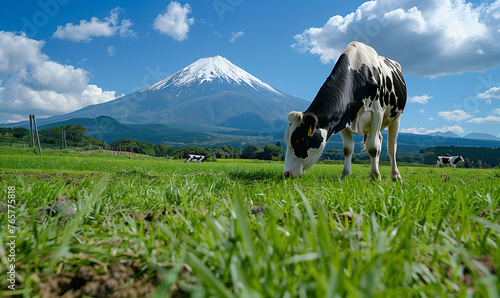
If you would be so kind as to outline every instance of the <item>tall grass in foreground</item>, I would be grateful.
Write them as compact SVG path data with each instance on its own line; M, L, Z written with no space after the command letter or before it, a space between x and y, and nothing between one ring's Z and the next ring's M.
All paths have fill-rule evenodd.
M40 288L50 276L70 272L76 273L82 266L96 266L102 271L116 263L133 264L138 270L127 286L144 276L153 285L156 295L235 297L342 297L373 296L390 297L413 296L461 296L498 297L499 233L500 170L439 169L423 167L405 167L400 169L404 180L400 183L389 182L389 167L381 167L382 182L367 181L368 166L354 165L353 176L339 181L342 165L314 165L301 179L285 180L280 177L283 163L224 163L186 164L176 161L121 159L106 156L82 157L27 157L22 155L0 160L0 197L5 197L7 185L17 188L17 264L20 289L14 292L29 297L40 295ZM53 216L40 213L39 209L56 201L58 197L74 203L78 211L72 217L60 212ZM5 272L6 216L3 202L0 218L1 272ZM7 287L3 277L0 281L3 290ZM447 183L442 174L450 176Z

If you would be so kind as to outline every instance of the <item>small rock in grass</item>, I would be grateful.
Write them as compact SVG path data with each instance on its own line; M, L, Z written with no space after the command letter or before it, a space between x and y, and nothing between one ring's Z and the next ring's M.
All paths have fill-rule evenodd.
M49 215L54 216L61 212L65 212L63 214L71 217L75 215L77 211L77 210L76 206L69 201L64 200L66 201L59 201L54 204L47 206L41 207L41 211L46 213Z
M258 207L254 207L252 210L252 214L259 214L264 212L265 211L265 207L263 206L256 206Z

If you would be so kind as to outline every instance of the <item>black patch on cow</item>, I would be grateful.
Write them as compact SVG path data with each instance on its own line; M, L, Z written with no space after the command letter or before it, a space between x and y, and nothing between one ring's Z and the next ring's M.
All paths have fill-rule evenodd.
M454 165L455 163L455 165L462 161L463 161L463 160L462 156L458 156L453 162Z
M399 69L395 68L394 69L393 73L392 71L392 75L394 82L394 91L396 95L397 99L397 106L400 111L403 111L406 105L407 93L406 85L403 77Z
M392 62L390 59L386 58L385 57L384 62L388 67L392 69L396 68L396 67Z
M396 108L396 97L394 93L392 92L390 92L390 98L389 102L392 107L393 105L393 109Z
M445 165L450 163L450 158L448 157L445 157L441 158L442 163L445 164Z
M385 86L386 86L388 91L390 92L392 89L392 81L389 76L386 77Z
M291 136L290 142L296 156L304 159L308 157L307 150L311 148L318 149L321 145L323 141L323 137L320 131L316 130L312 136L308 137L307 134L309 127L307 124L302 123L300 126L295 129Z
M315 114L318 118L318 128L327 128L328 132L327 138L345 128L347 124L354 120L360 108L364 105L362 100L365 98L376 98L378 88L378 84L373 78L373 74L369 66L364 64L357 70L349 69L350 62L347 54L343 53L339 58L331 73L322 86L311 104L304 114L310 113Z
M384 103L380 105L382 105L382 107L389 105L389 93L387 92L383 92L383 100L381 100L381 103Z
M373 67L372 69L372 73L376 82L380 82L380 69L377 67Z

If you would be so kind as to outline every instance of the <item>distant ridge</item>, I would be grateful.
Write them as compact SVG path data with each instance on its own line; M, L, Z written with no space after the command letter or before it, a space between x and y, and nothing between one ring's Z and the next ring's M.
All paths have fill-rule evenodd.
M465 138L471 139L486 140L493 140L500 141L500 138L497 137L493 135L485 133L472 132L462 137Z
M450 131L446 132L434 132L427 135L435 136L438 136L454 138L461 138L460 136Z

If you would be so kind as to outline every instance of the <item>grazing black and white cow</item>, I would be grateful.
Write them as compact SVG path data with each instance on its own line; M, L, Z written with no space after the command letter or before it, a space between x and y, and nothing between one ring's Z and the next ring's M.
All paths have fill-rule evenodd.
M453 168L455 168L459 162L465 162L464 158L461 156L438 156L436 161L436 167L445 166L449 165ZM467 163L466 166L467 168Z
M380 179L380 175L378 167L382 138L380 131L388 126L388 138L387 143L391 166L391 180L402 180L396 164L396 147L400 118L406 103L407 94L406 87L399 63L378 55L374 49L360 42L351 42L339 58L330 75L326 80L308 109L304 112L291 112L288 116L289 125L285 133L285 140L287 147L283 176L299 176L319 159L330 137L334 134L340 132L342 136L345 160L342 177L351 173L351 159L354 148L353 134L359 135L364 134L363 143L371 158L371 168L370 177Z
M206 159L206 157L202 155L198 155L188 154L185 162L198 162L200 163L205 161Z

